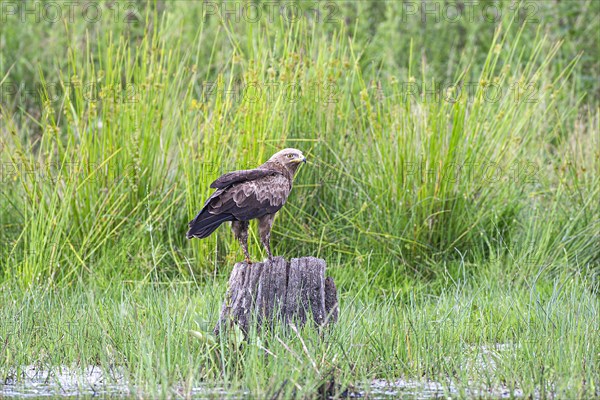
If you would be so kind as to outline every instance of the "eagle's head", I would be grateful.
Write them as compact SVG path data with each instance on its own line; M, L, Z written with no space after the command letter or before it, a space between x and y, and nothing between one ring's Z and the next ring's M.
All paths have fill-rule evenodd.
M274 154L269 160L269 162L277 163L287 169L293 176L296 171L301 163L306 163L306 159L300 150L292 148L286 148Z

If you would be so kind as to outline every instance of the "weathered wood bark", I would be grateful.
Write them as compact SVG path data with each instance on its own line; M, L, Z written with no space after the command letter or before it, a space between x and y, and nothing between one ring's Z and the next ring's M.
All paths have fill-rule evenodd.
M274 257L272 261L260 262L249 265L245 263L236 263L230 276L227 293L223 304L219 321L213 331L217 335L233 322L247 335L252 323L256 322L259 328L269 326L278 320L289 324L304 325L311 316L315 324L320 327L337 322L338 314L338 304L336 287L331 277L325 278L326 261L313 257L292 258L289 263L282 257Z

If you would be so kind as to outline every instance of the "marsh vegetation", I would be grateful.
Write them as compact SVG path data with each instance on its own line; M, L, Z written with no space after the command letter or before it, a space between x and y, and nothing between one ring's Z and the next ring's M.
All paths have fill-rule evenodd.
M9 393L33 366L45 371L100 369L104 377L96 390L117 382L127 395L180 397L232 396L309 398L334 379L333 395L377 392L384 382L435 382L437 393L463 397L591 398L600 396L600 158L599 1L480 2L468 7L431 1L425 11L421 2L377 1L272 3L175 1L97 2L90 5L36 1L1 3L0 48L0 383L0 395ZM272 253L290 258L310 255L325 259L339 291L339 322L323 339L309 326L297 331L274 329L242 343L236 335L211 338L231 267L244 256L227 228L202 241L185 240L186 225L212 191L208 185L225 171L256 167L281 147L301 148L309 161L296 175L294 189L273 228ZM260 259L266 256L252 227L249 252ZM208 394L197 388L218 388Z

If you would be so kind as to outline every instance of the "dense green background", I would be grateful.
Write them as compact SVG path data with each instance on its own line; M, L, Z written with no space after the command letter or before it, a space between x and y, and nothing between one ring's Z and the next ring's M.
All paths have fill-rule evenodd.
M98 328L99 341L119 310L148 302L147 317L160 329L166 298L181 306L178 326L188 329L194 314L214 322L229 269L243 255L226 226L206 240L185 240L186 225L210 194L209 183L225 171L255 167L284 146L301 148L310 160L298 173L292 195L276 221L272 241L274 253L288 258L312 254L326 259L340 290L345 319L386 332L380 343L367 331L337 331L340 343L367 342L364 352L356 356L356 368L339 367L342 381L356 383L371 377L442 376L456 367L431 358L429 344L412 354L403 339L430 337L449 353L478 336L477 344L517 340L520 351L505 367L510 372L532 363L516 385L533 394L547 379L574 396L598 389L598 338L588 337L598 326L598 280L600 272L600 48L600 2L591 1L451 2L349 1L282 3L282 13L272 3L168 1L104 2L56 7L61 2L1 2L0 47L0 182L0 262L1 318L16 319L21 302L29 312L51 312L49 322L61 326L66 311L80 308ZM129 372L149 390L160 375L169 383L200 379L233 381L259 395L282 386L268 374L289 375L285 358L267 367L248 355L225 367L199 351L188 356L182 348L153 358L157 338L141 328L148 322L143 317L122 324L110 341L133 337L144 344L147 366ZM126 344L114 360L102 349L74 340L86 349L82 354L42 357L25 334L4 347L8 367L33 363L126 363L142 351ZM441 334L385 327L385 313L365 317L364 309L388 310L393 327L412 326L409 310L426 325L442 312L452 313L454 297L457 307L467 307L462 327L440 325ZM326 374L316 373L310 357L294 372L308 394ZM556 347L540 347L548 362L539 366L520 341L553 338ZM553 320L550 309L566 313L582 295L587 307L581 318L567 313ZM546 332L530 314L537 306L557 330ZM253 232L250 252L256 260L265 256ZM95 292L107 297L105 313L90 312L101 306ZM213 366L199 372L181 365L187 363ZM569 343L578 349L570 353L558 352ZM181 342L181 333L172 333L173 346ZM583 362L569 365L573 353ZM494 383L508 378L492 373ZM486 330L500 319L497 332ZM194 282L195 292L180 288Z
M454 3L376 2L305 3L294 8L285 2L280 12L269 2L261 8L243 3L179 2L102 3L59 10L36 1L15 10L5 3L1 35L3 195L1 199L3 278L27 283L50 277L52 281L141 277L151 273L172 277L209 271L238 259L238 250L225 228L206 241L185 241L186 225L210 193L208 184L225 170L256 166L285 145L304 149L312 162L300 172L293 196L277 222L273 239L276 253L291 256L314 254L359 268L380 269L398 281L398 272L428 279L440 274L439 263L445 260L481 261L506 256L527 262L518 270L575 259L582 265L598 264L598 174L598 3L590 2L485 3L457 8ZM446 88L459 82L464 85L460 97ZM218 13L230 16L225 24Z

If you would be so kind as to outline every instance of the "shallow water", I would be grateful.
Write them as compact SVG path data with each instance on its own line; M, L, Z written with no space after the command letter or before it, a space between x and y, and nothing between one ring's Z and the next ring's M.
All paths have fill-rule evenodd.
M116 370L106 374L99 367L89 366L83 370L66 367L58 367L52 370L45 370L35 366L26 366L19 373L19 380L13 375L6 376L0 387L0 397L17 397L22 398L46 396L76 396L81 397L103 395L110 395L126 397L131 395L128 386L124 384L123 376Z
M52 370L42 369L35 366L28 366L19 371L20 379L16 380L14 376L5 377L4 381L0 382L0 398L78 397L138 398L141 392L129 386L123 374L116 368L106 372L95 366L90 366L84 369L64 367L58 367ZM171 395L185 397L190 396L194 398L244 398L244 393L237 393L224 388L207 386L201 387L195 387L185 393L181 390L171 389Z
M0 397L14 398L51 397L61 396L68 397L95 397L132 398L137 397L128 386L122 383L105 383L101 372L90 369L89 374L85 376L64 375L48 380L43 376L37 373L15 384L9 382L0 386ZM453 397L461 397L461 391L451 384L446 385L433 381L418 381L401 379L392 382L381 380L373 380L368 389L347 393L347 398L390 399L432 399L445 398L449 395ZM210 398L248 398L249 393L235 393L223 388L194 387L188 395L195 399ZM524 396L519 391L512 393L508 390L497 389L492 391L478 390L468 390L462 393L469 397L495 398L500 399ZM180 392L181 397L188 397L184 393Z
M5 377L0 384L0 398L14 398L51 397L61 396L68 397L96 397L133 398L140 395L140 391L129 385L121 371L115 368L107 372L92 365L84 369L64 367L48 370L33 366L28 366L19 371L19 379L15 379L15 375ZM375 379L366 387L359 388L347 393L347 398L390 399L433 399L451 397L495 398L500 399L524 396L520 390L511 391L502 387L489 389L473 383L468 389L462 389L450 381L445 383L428 380L399 379L392 381ZM234 392L226 388L205 385L187 390L175 388L168 392L176 397L209 398L248 398L249 392Z
M476 388L476 384L469 388L461 390L452 382L444 384L435 381L427 380L409 380L399 379L392 382L384 380L373 380L369 388L366 392L369 399L374 398L385 399L389 398L423 399L453 398L459 398L465 396L471 398L488 398L499 399L523 397L523 393L518 390L512 392L507 388L496 388L489 390L482 388Z

